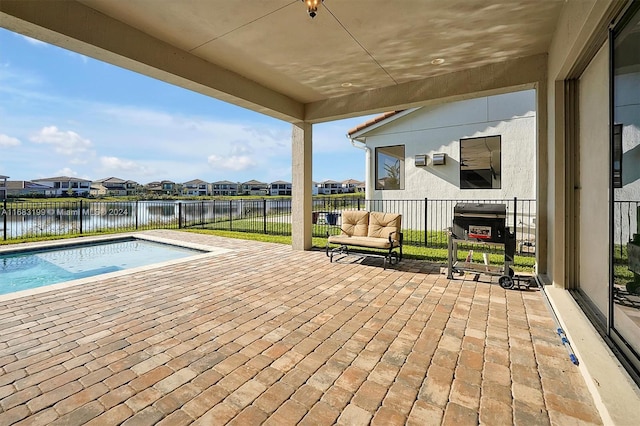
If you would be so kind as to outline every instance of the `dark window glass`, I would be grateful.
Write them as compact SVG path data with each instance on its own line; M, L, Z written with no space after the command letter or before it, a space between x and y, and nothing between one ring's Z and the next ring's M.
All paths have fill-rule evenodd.
M501 136L484 137L465 139L460 140L460 189L497 189L501 188Z

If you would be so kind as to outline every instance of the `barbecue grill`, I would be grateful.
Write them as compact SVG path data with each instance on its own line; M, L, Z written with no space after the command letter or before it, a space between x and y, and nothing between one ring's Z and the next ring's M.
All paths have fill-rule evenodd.
M515 236L506 225L507 210L505 204L492 204L458 203L454 207L453 223L449 237L448 262L448 278L452 280L454 272L460 273L469 272L500 276L499 283L503 288L513 288L516 280L519 284L520 277L515 277L512 267L514 260L516 243ZM469 260L462 262L457 262L457 247L460 242L483 246L504 246L504 263L503 267L476 263ZM516 212L514 208L514 224L515 222Z

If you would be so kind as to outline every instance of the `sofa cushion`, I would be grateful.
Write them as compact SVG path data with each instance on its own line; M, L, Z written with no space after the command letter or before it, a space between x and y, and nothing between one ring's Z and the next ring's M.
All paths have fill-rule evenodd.
M367 236L371 237L384 238L388 239L389 235L394 232L396 233L400 232L401 224L401 215L393 213L371 212L369 214L369 223ZM394 239L399 236L395 233L393 236Z
M342 211L341 220L341 230L343 235L354 236L367 236L369 221L369 212L365 211L351 210Z
M388 239L362 236L357 236L353 237L346 235L342 234L340 235L330 236L327 242L334 244L338 244L350 246L355 246L371 248L382 249L388 249L392 246ZM397 247L399 242L395 241L393 243L393 247Z

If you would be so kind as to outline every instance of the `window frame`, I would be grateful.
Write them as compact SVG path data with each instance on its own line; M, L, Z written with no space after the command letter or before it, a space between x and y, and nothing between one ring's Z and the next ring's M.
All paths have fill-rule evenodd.
M459 139L459 188L462 190L476 190L480 189L485 190L498 190L502 189L502 161L503 157L502 152L502 135L499 134L495 135L491 135ZM463 178L463 167L464 163L463 152L463 143L466 141L474 141L482 139L486 140L497 138L499 148L498 152L499 158L499 166L497 176L499 176L496 185L495 178L491 177L491 186L479 186L470 184L469 178ZM473 172L473 170L485 171L488 169L473 169L468 171ZM489 171L493 171L493 167L490 167ZM479 173L475 172L476 175L481 176ZM468 184L463 186L463 182ZM489 182L486 178L484 181Z
M406 172L405 170L406 148L404 144L399 144L397 145L390 145L375 148L375 189L378 190L388 191L393 190L405 190L405 176ZM385 188L385 185L381 184L380 181L389 175L381 176L379 175L380 155L384 155L390 158L396 158L398 173L398 183L397 187L391 187ZM394 149L402 150L402 154L395 154L388 152Z

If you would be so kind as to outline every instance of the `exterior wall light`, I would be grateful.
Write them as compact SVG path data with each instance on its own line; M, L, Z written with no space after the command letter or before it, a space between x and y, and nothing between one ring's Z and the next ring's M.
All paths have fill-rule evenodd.
M325 0L302 0L307 6L309 16L312 18L316 17L318 5L324 1Z
M414 161L415 166L417 167L426 166L427 164L427 156L425 155L416 155Z
M446 163L446 154L444 153L434 153L432 156L432 165L436 166L437 165L445 165Z

